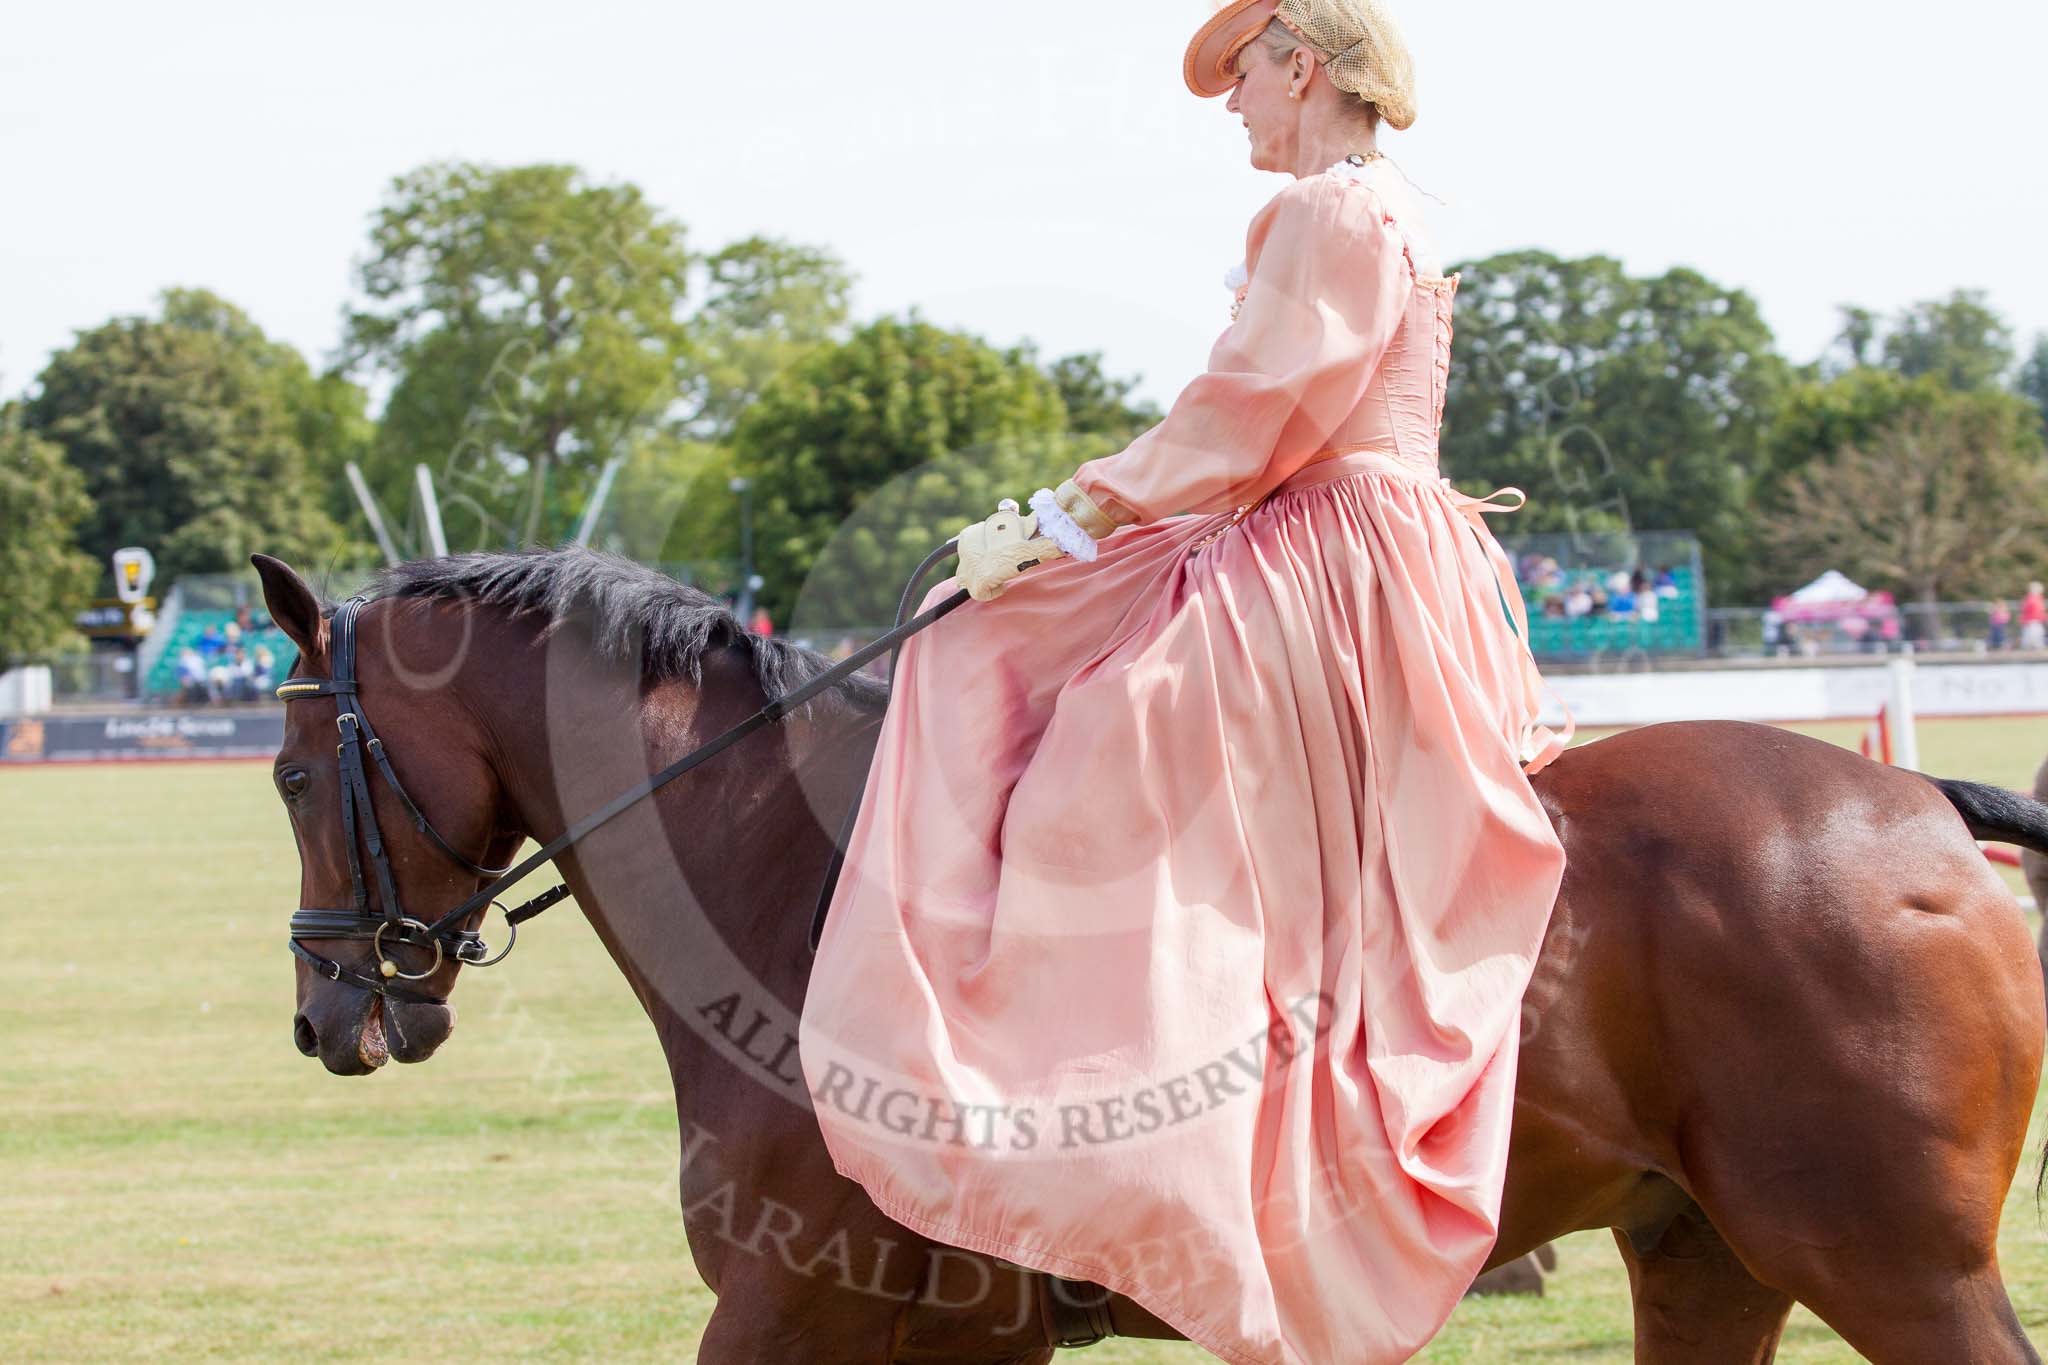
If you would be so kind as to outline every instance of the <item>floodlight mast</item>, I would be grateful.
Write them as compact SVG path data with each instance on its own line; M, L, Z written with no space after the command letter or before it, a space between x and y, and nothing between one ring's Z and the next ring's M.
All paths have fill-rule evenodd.
M416 486L420 503L427 547L432 558L444 558L450 556L432 476L428 466L422 463L415 466Z
M349 484L364 512L380 550L384 556L388 566L396 566L403 562L394 543L375 499L372 495L358 465L352 461L345 464L345 473Z
M602 471L574 535L573 542L576 546L587 547L602 512L607 502L617 475L624 462L624 457L616 456L607 462Z

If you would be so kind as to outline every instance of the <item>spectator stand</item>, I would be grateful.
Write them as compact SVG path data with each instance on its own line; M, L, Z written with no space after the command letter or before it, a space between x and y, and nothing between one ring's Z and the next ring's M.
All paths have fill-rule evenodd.
M1689 532L1590 532L1507 536L1500 540L1513 565L1528 616L1531 649L1540 661L1591 661L1606 656L1698 656L1706 651L1707 597L1698 539Z
M268 702L274 684L288 673L297 656L297 648L271 620L263 604L258 579L251 575L187 575L174 584L153 632L141 652L143 698L198 705ZM367 577L367 573L342 574L332 579L326 593L344 595Z

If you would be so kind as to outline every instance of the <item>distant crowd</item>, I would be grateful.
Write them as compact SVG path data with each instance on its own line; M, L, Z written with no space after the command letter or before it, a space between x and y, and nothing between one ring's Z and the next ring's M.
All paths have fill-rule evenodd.
M2017 647L2026 650L2038 650L2048 647L2048 596L2041 581L2030 582L2017 612ZM1991 650L2000 650L2014 647L2011 627L2015 624L2015 612L2007 601L1992 602L1989 612L1987 643Z
M1824 652L1901 653L1907 639L1914 639L1919 648L1967 648L1974 640L1980 650L1994 652L2013 650L2036 651L2048 649L2048 592L2039 581L2029 583L2016 608L2010 600L1993 600L1980 618L1961 604L1946 605L1933 617L1915 614L1912 620L1887 598L1882 605L1865 611L1852 610L1827 619L1791 620L1775 609L1763 613L1763 641L1766 651L1782 656L1814 656Z
M239 607L236 618L224 624L209 624L196 640L181 649L176 662L180 699L187 704L220 704L267 699L276 684L278 665L274 652L259 640L250 642L258 626L249 606Z
M1560 619L1591 617L1625 618L1654 624L1659 618L1663 602L1682 594L1673 569L1665 565L1653 573L1641 565L1632 569L1564 569L1554 557L1533 553L1523 555L1515 567L1525 600L1542 618Z

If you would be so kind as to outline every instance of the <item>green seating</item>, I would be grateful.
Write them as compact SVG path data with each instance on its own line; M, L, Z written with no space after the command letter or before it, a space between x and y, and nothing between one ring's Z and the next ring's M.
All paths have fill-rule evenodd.
M227 625L235 621L236 613L231 610L187 610L179 616L169 640L142 684L143 694L150 696L170 696L179 693L178 657L186 647L197 648L201 638L210 625L224 634ZM251 655L259 645L268 647L276 660L275 671L280 679L297 656L297 647L278 627L268 625L244 632L240 644Z
M1659 598L1657 620L1648 622L1635 616L1588 615L1575 618L1545 617L1537 600L1524 599L1529 616L1529 639L1532 651L1540 656L1575 657L1640 651L1650 653L1689 653L1698 650L1700 639L1700 606L1689 568L1674 572L1680 591L1677 597Z

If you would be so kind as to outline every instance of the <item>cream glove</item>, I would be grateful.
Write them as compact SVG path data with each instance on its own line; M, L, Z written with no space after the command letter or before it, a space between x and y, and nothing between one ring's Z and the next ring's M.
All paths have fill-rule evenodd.
M1027 568L1062 555L1063 551L1051 539L1037 535L1037 517L1022 515L1015 500L1003 499L995 516L963 528L958 537L958 581L976 601L991 601L1002 594L1009 582Z

